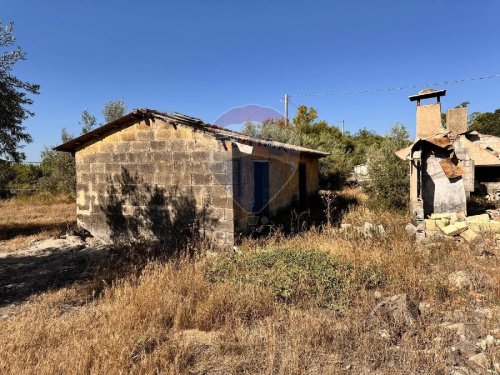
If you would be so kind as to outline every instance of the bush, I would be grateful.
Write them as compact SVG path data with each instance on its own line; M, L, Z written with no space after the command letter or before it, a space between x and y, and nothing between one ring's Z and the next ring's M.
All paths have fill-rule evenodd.
M76 174L75 159L71 154L64 152L58 152L47 148L42 153L42 161L40 167L43 175L39 180L37 185L39 191L43 191L50 192L54 194L68 194L75 197L76 185Z
M1 197L7 194L7 187L10 182L15 178L15 172L12 167L11 163L10 163L6 161L0 160L0 197Z
M270 291L277 301L288 304L307 303L312 303L320 307L334 308L342 291L342 282L339 275L339 265L328 253L318 251L273 249L255 252L248 252L241 255L237 255L228 253L217 256L207 269L207 278L213 282L230 282L247 284L264 287Z
M12 166L15 176L9 184L9 189L17 190L23 192L32 192L36 189L37 181L41 177L42 173L40 167L36 165L30 164L13 164Z
M409 134L403 124L395 124L379 146L373 147L368 151L367 160L367 164L369 180L365 186L378 202L387 207L391 207L402 208L407 207L409 199L409 163L400 159L395 155L395 152L409 145Z

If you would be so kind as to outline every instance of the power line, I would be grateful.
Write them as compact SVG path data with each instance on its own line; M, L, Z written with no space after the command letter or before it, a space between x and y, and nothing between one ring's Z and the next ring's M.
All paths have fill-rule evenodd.
M289 99L288 102L294 106L298 109L298 106Z
M466 82L499 78L500 74L496 74L494 75L486 76L453 80L444 81L431 83L427 83L413 84L404 86L387 88L375 89L371 89L355 91L345 91L321 93L314 93L306 94L308 93L298 94L288 94L288 97L303 97L326 96L334 96L349 95L362 94L382 92L402 90L413 88L453 84Z

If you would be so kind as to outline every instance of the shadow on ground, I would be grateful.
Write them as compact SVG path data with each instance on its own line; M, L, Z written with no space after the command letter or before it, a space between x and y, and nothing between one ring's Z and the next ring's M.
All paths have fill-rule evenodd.
M33 295L67 286L75 282L82 281L94 277L95 266L99 263L99 260L109 256L109 251L104 249L84 248L83 244L62 246L57 242L53 247L47 247L42 250L38 249L21 251L16 253L0 254L0 307L23 302ZM61 240L51 240L56 242Z
M68 229L75 226L75 221L69 221L65 222L49 224L38 224L32 223L20 224L18 223L10 225L0 225L0 240L9 240L14 238L18 236L26 236L35 235L47 231L59 231L62 233L66 232Z

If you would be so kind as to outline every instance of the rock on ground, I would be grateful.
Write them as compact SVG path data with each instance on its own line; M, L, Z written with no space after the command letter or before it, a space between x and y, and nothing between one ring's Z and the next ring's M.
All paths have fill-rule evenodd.
M471 289L473 285L473 281L472 277L465 272L463 271L458 271L451 273L448 277L448 281L450 285L458 289Z

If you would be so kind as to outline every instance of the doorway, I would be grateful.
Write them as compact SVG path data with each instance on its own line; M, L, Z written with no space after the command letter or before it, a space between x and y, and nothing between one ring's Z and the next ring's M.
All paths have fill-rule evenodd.
M306 207L307 203L307 175L306 164L300 162L299 167L299 203L301 207L302 208Z
M253 165L254 169L254 204L252 209L254 213L259 213L265 208L267 208L269 201L269 161L254 161Z

